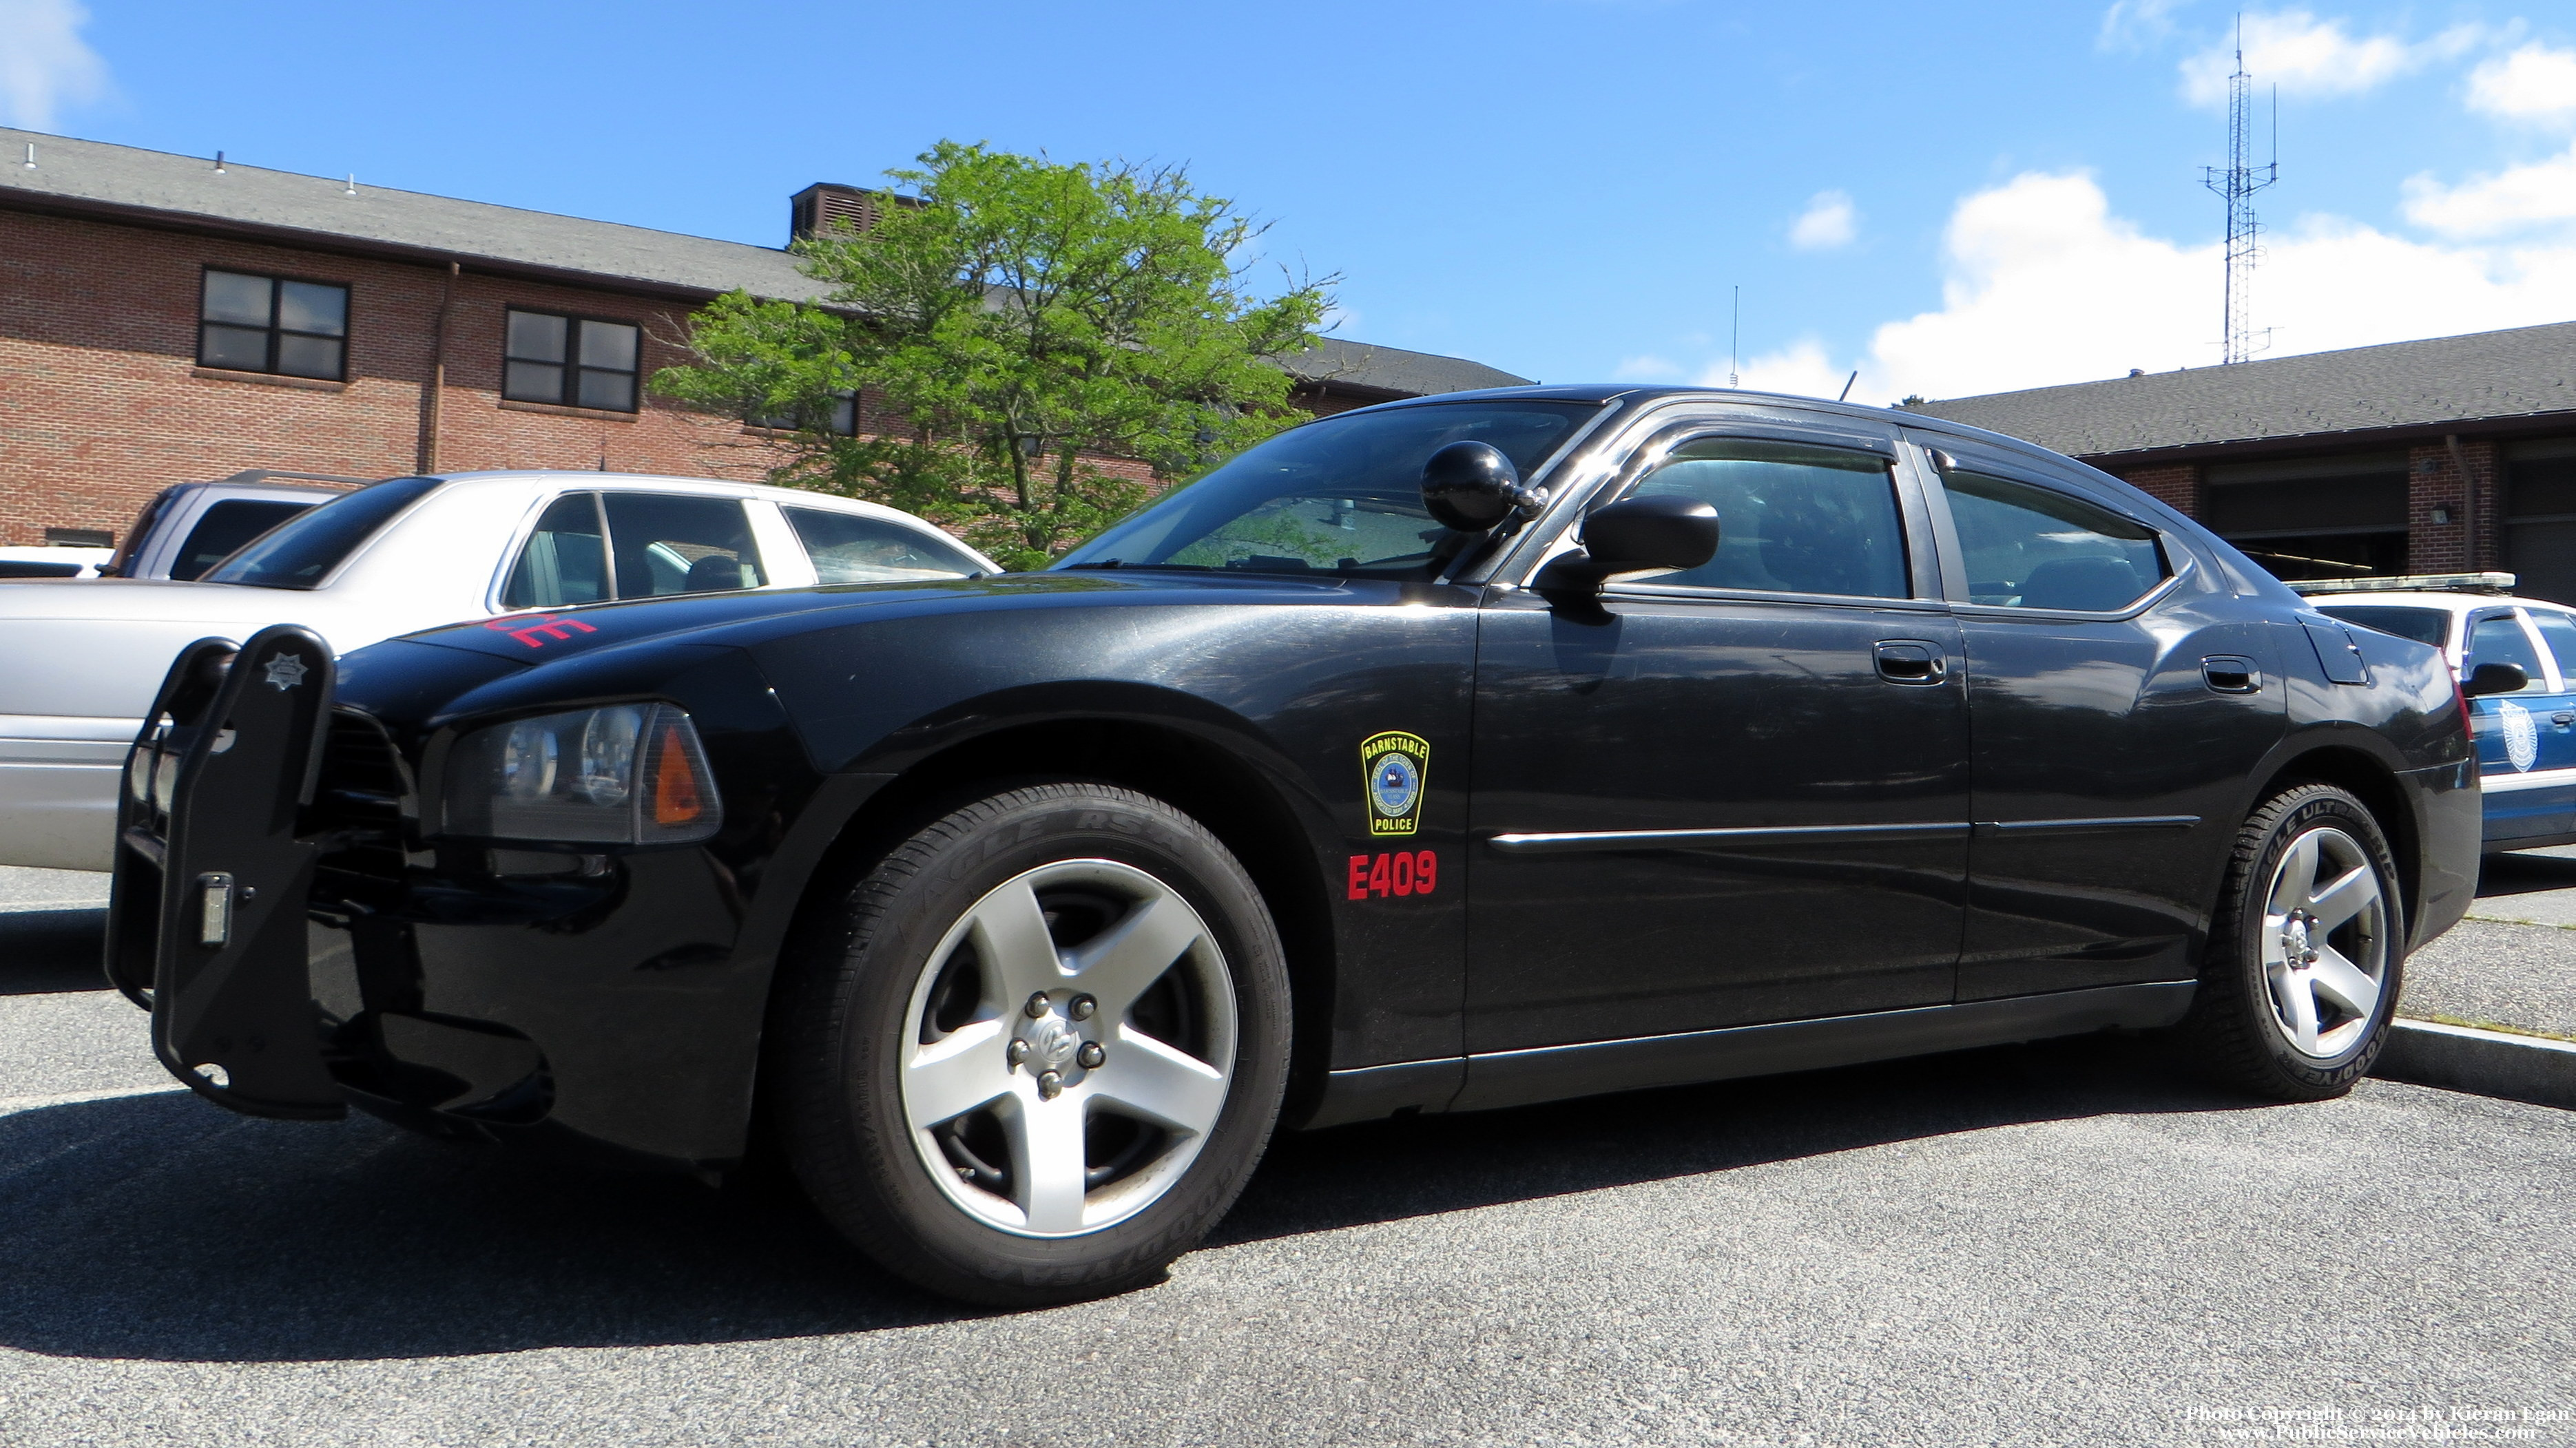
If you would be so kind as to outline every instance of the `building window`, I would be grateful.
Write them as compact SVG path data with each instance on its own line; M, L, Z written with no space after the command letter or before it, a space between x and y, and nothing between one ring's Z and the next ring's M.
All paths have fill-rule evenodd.
M637 411L639 344L639 328L631 324L512 309L507 314L504 396L511 400L630 412Z
M203 272L199 364L210 367L330 380L344 379L349 288L341 285L210 269Z
M813 430L841 436L855 436L857 432L857 403L855 391L835 392L828 410L817 408L809 424L804 415L784 413L750 418L746 421L753 427L781 431Z

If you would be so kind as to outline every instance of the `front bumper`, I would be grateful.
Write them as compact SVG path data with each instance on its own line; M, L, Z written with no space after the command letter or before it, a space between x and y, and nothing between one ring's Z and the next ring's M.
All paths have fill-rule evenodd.
M327 651L311 635L304 677L291 689L269 688L264 671L285 632L257 636L227 672L228 647L209 643L176 666L128 764L155 788L122 791L108 963L111 981L153 1012L156 1054L189 1088L233 1110L269 1117L332 1118L353 1107L437 1134L535 1142L638 1165L697 1170L737 1161L744 1145L770 972L804 878L864 789L824 790L824 811L809 810L821 781L807 773L747 661L734 653L691 660L695 672L600 683L599 693L663 690L707 719L739 837L700 845L498 850L423 837L414 764L441 751L431 719L454 707L524 709L540 703L517 668L440 673L438 650L349 662L335 698ZM208 900L229 911L226 931L208 929Z
M151 1012L155 1056L189 1088L233 1109L260 1116L327 1119L344 1114L344 1100L324 1060L305 969L305 907L323 842L306 833L336 674L331 649L309 629L278 625L256 634L236 655L229 641L206 638L179 653L131 750L120 798L107 953L109 981Z

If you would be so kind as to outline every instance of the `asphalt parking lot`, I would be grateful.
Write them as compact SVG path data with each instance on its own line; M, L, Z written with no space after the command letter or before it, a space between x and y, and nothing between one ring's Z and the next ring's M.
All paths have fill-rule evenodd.
M2324 1106L2266 1107L2197 1085L2139 1043L2066 1043L1501 1113L1344 1129L1281 1142L1234 1215L1161 1286L1106 1302L1029 1314L972 1314L904 1289L857 1261L792 1198L593 1170L420 1140L365 1119L322 1125L246 1121L177 1093L146 1052L141 1014L95 985L96 913L70 878L0 877L0 1442L556 1444L2220 1443L2244 1427L2423 1427L2420 1409L2539 1416L2446 1419L2479 1441L2576 1442L2576 1123L2567 1112L2378 1081Z

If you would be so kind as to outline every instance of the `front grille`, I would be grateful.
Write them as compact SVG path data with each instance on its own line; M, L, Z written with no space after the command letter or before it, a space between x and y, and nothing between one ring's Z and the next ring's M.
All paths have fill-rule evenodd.
M405 805L415 790L409 771L387 733L371 716L347 708L331 714L307 832L330 840L320 864L321 894L343 896L371 885L400 881L405 867Z

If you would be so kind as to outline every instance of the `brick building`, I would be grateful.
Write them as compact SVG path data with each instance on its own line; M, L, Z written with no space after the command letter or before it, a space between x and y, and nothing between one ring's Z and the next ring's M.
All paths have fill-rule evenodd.
M2576 604L2576 323L2564 323L1917 404L1916 410L2034 441L2120 476L2201 521L2286 578L2503 569L2520 575L2519 593Z
M808 302L820 293L785 251L0 128L0 544L98 540L119 533L162 486L253 469L363 477L494 468L571 468L755 478L776 460L767 431L657 402L643 387L655 370L683 360L676 344L689 311L727 289ZM1319 413L1401 397L1522 381L1472 362L1333 339L1291 362L1301 402ZM877 199L854 188L818 184L790 201L795 228L862 212Z

